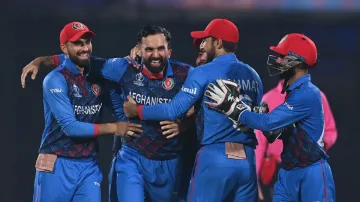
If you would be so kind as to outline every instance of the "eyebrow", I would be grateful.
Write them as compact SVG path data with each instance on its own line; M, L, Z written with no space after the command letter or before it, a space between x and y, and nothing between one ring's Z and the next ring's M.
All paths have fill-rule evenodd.
M165 45L160 45L162 46L154 47L145 47L145 49L151 50L156 49L165 48Z

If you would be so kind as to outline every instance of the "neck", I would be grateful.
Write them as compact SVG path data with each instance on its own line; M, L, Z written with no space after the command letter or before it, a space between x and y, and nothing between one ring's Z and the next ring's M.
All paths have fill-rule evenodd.
M218 51L215 55L215 57L227 54L231 54L233 53L226 52L222 49Z

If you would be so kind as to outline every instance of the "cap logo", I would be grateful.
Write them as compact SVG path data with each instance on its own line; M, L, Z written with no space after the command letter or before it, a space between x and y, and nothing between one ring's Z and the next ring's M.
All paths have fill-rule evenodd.
M284 42L288 36L289 35L285 35L280 41L278 44L278 45Z
M72 24L72 28L75 30L84 30L85 29L85 25L79 22L76 22Z

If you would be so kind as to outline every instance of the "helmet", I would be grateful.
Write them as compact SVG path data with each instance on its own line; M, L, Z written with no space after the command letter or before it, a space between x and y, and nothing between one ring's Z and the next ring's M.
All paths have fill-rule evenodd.
M269 48L280 56L269 55L267 63L268 68L270 76L281 74L300 65L300 64L304 63L311 67L315 65L317 60L317 49L315 43L311 39L306 36L302 34L296 33L292 33L283 37L280 41L277 46L272 46Z

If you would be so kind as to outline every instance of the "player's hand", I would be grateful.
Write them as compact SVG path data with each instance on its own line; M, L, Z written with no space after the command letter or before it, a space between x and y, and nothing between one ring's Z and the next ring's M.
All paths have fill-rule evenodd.
M140 49L138 45L135 46L135 47L131 49L129 56L125 57L128 59L128 63L132 65L138 69L140 68L142 57L141 59L140 53Z
M252 111L256 113L262 114L264 113L266 113L264 114L269 113L269 108L267 102L262 102L261 101L260 106L255 106Z
M130 96L127 96L127 100L129 101L125 101L123 105L123 109L125 113L128 118L133 117L137 117L138 115L138 106L134 99Z
M162 131L163 131L162 134L168 139L172 138L178 135L179 135L179 123L176 121L161 121L160 123Z
M195 112L194 106L191 108L190 108L186 114L186 117L188 117L192 116Z
M26 78L29 73L33 74L31 76L32 81L33 80L35 80L37 74L40 68L40 64L38 64L37 65L36 60L35 60L31 62L23 68L21 76L21 82L22 88L25 88L26 86Z
M126 135L132 137L140 137L140 134L144 132L143 131L141 128L143 127L139 124L133 123L129 123L129 127L127 132Z
M242 112L251 110L251 108L240 100L240 87L234 82L226 80L221 79L217 79L216 82L218 86L214 84L210 83L207 88L205 92L205 96L209 98L210 101L205 101L204 104L210 108L218 111L223 113L229 117L233 122L238 122L240 116Z
M115 135L123 137L127 135L126 134L129 129L129 122L116 122L116 126L117 128L115 134Z
M140 49L138 45L137 45L131 49L130 54L131 55L129 55L131 59L134 59L138 56L140 56Z
M141 136L138 134L143 133L142 126L139 124L127 122L117 122L117 130L115 134L115 135L123 137L128 136L133 137L137 137Z

